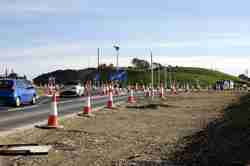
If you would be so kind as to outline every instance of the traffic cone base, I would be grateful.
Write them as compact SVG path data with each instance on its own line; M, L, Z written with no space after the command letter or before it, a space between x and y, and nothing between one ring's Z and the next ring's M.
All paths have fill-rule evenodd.
M107 108L113 108L113 103L110 99L107 103Z
M90 117L94 117L93 113L92 115L91 103L91 99L89 95L86 101L86 105L84 107L82 112L77 115L81 116Z
M48 124L46 125L38 125L34 126L37 128L44 129L61 129L64 127L61 125L59 125L58 121L58 117L53 115L49 115L48 120Z
M128 99L128 103L135 103L136 102L134 97L133 96L129 96Z
M85 109L83 110L84 114L88 114L92 112L90 107L87 106L83 108Z
M59 125L58 121L57 116L51 115L48 117L48 126L55 127L57 127Z
M85 117L90 117L88 118L92 117L95 117L95 115L91 113L85 114L87 113L80 112L82 113L78 113L78 116Z

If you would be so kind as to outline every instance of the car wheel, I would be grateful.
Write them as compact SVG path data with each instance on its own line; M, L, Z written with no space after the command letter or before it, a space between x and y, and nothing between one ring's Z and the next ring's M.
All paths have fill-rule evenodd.
M15 101L15 105L16 107L20 107L21 103L20 98L18 96Z
M34 95L32 98L31 104L34 105L36 104L36 97Z

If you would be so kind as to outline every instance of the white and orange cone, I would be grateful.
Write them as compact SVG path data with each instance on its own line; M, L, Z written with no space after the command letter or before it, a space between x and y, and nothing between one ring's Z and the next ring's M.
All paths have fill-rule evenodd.
M152 86L150 89L150 97L154 98L154 90Z
M112 107L113 109L113 96L112 91L109 91L109 98L107 104L107 108L111 109Z
M164 98L165 96L164 91L164 87L160 87L160 98Z
M57 97L56 93L54 93L52 99L52 108L50 114L48 118L48 128L61 128L61 126L59 126L58 117L58 107L57 109L58 95Z
M148 96L147 92L147 88L143 87L144 95L146 97L148 97L147 94Z
M145 96L146 94L146 97L150 97L150 91L149 87L147 87L146 92Z
M36 127L44 129L52 129L63 128L63 126L60 126L58 120L58 110L57 106L58 96L55 92L52 97L52 101L51 108L52 106L48 119L48 124L46 125L36 126Z
M86 105L84 106L83 113L86 114L90 114L92 112L91 107L91 100L90 96L88 96L86 101Z
M131 89L130 92L130 94L128 98L128 103L133 104L131 103L135 103L135 99L133 95L133 89Z
M177 94L177 92L175 84L172 86L172 94L175 95Z
M89 94L86 101L85 100L85 105L81 114L80 112L78 115L80 116L93 117L94 115L92 113L91 102L91 98Z

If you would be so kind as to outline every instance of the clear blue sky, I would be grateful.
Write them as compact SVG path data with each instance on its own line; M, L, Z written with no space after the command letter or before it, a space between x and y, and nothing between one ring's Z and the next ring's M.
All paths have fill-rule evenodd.
M152 49L155 61L173 65L196 66L216 69L236 75L244 72L244 70L250 66L250 1L244 0L231 1L225 0L153 0L155 1L135 0L118 1L112 0L34 0L1 0L0 5L0 72L3 72L6 66L13 68L23 74L33 77L43 73L57 69L73 68L77 69L96 65L96 48L100 47L102 51L101 61L108 63L115 63L114 55L116 51L112 48L112 44L117 43L121 46L121 52L120 63L127 66L133 57L143 58L149 60L149 50Z

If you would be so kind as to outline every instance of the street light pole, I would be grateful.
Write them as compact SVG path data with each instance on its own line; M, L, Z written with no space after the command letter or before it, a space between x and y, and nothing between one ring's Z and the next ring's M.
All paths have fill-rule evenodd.
M100 60L100 48L98 48L97 51L97 68L99 72Z
M161 80L160 71L161 70L159 65L158 72L158 87L160 87Z
M99 69L100 65L100 48L97 48L97 69L98 77L100 77L101 72L100 74L100 67ZM98 79L97 83L96 83L99 88L101 85L100 78L98 78Z
M152 100L154 95L153 90L154 86L153 83L154 85L154 81L153 78L154 80L153 69L153 57L152 50L150 51L151 61L151 81L152 95Z
M112 46L115 48L116 52L116 68L118 71L119 65L119 53L120 47L116 45Z
M167 67L165 65L164 70L164 76L165 88L167 88Z

